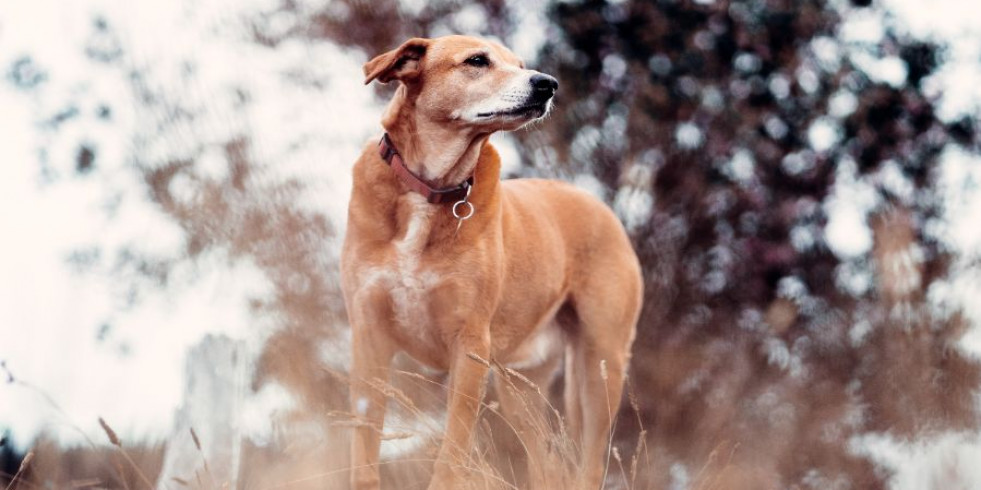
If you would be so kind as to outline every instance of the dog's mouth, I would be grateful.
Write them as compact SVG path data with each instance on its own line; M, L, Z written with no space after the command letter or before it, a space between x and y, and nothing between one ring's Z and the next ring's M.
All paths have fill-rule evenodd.
M536 118L543 116L547 112L548 106L548 101L527 104L512 108L499 111L486 112L477 114L477 117L482 119L500 117Z

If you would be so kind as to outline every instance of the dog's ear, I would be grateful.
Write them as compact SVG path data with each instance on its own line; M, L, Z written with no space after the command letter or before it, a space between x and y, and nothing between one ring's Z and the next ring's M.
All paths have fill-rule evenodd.
M409 80L417 76L420 70L421 61L429 46L431 40L422 38L411 38L398 48L378 56L364 64L363 69L366 78L364 83L367 84L376 79L383 83L396 79L403 81Z

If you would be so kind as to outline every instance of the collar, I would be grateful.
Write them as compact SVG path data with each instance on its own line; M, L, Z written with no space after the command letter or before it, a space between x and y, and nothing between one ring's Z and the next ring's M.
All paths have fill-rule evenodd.
M398 179L412 190L422 195L432 204L450 202L465 201L474 180L472 176L457 186L446 188L434 188L411 172L407 167L403 159L386 132L379 141L379 152L382 159L391 166Z

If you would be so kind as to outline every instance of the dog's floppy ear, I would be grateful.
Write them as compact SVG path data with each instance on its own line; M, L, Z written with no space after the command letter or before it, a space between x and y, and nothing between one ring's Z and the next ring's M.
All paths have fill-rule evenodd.
M364 64L363 69L366 78L364 83L367 84L376 79L383 83L396 79L404 81L415 77L419 72L420 63L430 43L430 39L418 38L412 38L405 42L398 48L378 56Z

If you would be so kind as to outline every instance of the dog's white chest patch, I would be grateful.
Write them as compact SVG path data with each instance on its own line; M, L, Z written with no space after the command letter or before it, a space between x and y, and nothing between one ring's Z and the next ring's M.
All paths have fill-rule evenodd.
M400 263L411 267L413 260L417 266L419 257L429 238L432 226L432 219L435 214L435 208L429 205L421 195L415 194L408 194L402 198L409 200L410 215L404 235L396 241L395 246L398 254Z
M392 303L394 319L398 326L414 335L422 335L429 325L428 310L428 291L440 281L438 276L421 265L420 260L430 235L433 220L437 209L429 205L421 195L409 194L402 199L409 199L410 213L404 233L393 242L395 250L394 260L385 265L370 268L362 284L382 287L388 290Z

